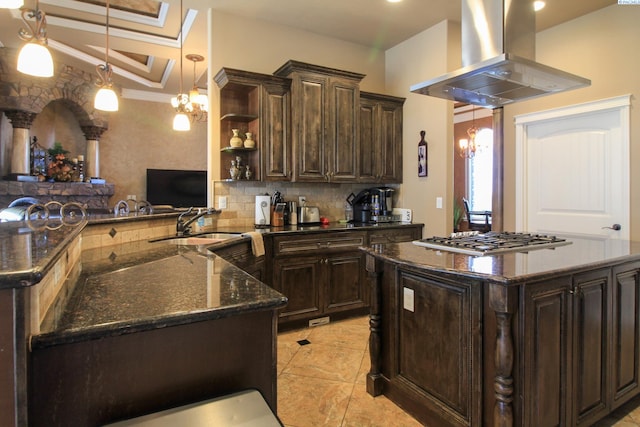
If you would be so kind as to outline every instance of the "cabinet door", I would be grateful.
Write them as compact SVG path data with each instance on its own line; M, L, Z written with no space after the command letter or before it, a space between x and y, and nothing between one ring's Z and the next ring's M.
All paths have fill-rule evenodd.
M327 155L326 132L328 127L327 116L328 103L326 98L328 81L327 77L307 75L302 74L298 77L294 84L293 92L294 144L297 153L296 158L295 181L324 182L328 173L326 161Z
M640 378L639 372L640 364L640 263L634 263L613 268L612 311L612 337L613 341L610 366L613 366L611 381L612 393L612 409L616 408L640 392L639 388Z
M521 394L524 398L522 403L524 408L523 425L527 427L551 427L568 425L569 419L567 380L569 365L571 323L570 278L563 278L547 281L540 284L528 284L524 287L525 299L522 367L524 371L524 389Z
M380 153L380 144L377 111L378 113L377 102L365 98L361 98L360 103L359 130L359 181L365 183L374 183L378 182L378 157Z
M572 357L573 377L573 413L575 425L590 425L608 412L607 396L608 388L608 330L610 311L609 304L611 300L609 296L610 269L604 269L579 275L574 278L573 291L573 346Z
M367 290L365 276L364 254L359 251L355 251L334 255L326 256L323 260L325 271L325 277L326 281L323 286L323 291L324 309L326 313L348 310L366 306L368 299L365 294Z
M359 106L359 85L353 81L331 78L329 88L329 109L331 130L328 134L328 145L326 153L327 169L328 173L327 180L331 182L351 182L356 181L358 165L358 133L357 118Z
M291 180L292 175L291 168L291 144L289 138L289 92L283 92L273 91L265 89L263 119L262 144L264 180L273 181Z
M320 294L320 284L322 280L321 262L323 258L315 256L307 257L283 257L274 260L273 267L273 280L272 284L273 288L285 295L288 299L288 305L280 311L280 318L283 320L291 320L321 313Z
M386 183L402 183L402 123L403 119L402 112L402 104L385 102L380 104L380 141L378 171L379 180Z

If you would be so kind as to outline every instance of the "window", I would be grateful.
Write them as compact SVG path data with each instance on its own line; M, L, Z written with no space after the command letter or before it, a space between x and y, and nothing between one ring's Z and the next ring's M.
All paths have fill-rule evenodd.
M470 209L474 211L492 211L493 166L493 130L488 128L484 128L479 130L476 136L476 143L478 147L474 157L467 160L467 193L469 197Z

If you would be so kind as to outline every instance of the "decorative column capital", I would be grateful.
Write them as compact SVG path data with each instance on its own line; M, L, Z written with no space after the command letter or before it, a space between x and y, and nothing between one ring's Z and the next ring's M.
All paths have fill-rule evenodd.
M81 129L84 134L86 139L89 140L99 140L101 135L106 129L106 128L95 126L81 126Z
M33 121L38 114L22 110L5 110L4 113L11 122L13 128L17 128L30 129Z

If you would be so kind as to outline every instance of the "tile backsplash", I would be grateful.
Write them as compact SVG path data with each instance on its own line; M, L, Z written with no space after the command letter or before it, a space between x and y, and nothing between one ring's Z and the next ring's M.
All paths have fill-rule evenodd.
M307 206L317 206L320 211L320 215L334 222L344 218L344 211L346 199L350 193L358 194L362 190L379 186L368 184L329 184L274 182L220 181L214 183L215 207L218 207L218 197L227 196L227 208L223 210L217 220L217 227L248 227L254 225L255 203L255 196L267 193L271 195L276 191L280 192L286 201L298 201L298 196L306 196ZM386 185L396 190L393 198L395 207L399 195L401 185Z

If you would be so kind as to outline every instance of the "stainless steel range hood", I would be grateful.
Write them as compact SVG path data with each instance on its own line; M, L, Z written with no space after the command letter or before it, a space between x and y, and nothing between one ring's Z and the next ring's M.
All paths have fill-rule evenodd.
M590 80L535 62L535 14L532 0L462 0L462 58L463 68L440 77L414 85L410 88L411 92L477 105L488 108L495 108L522 100L591 85Z

